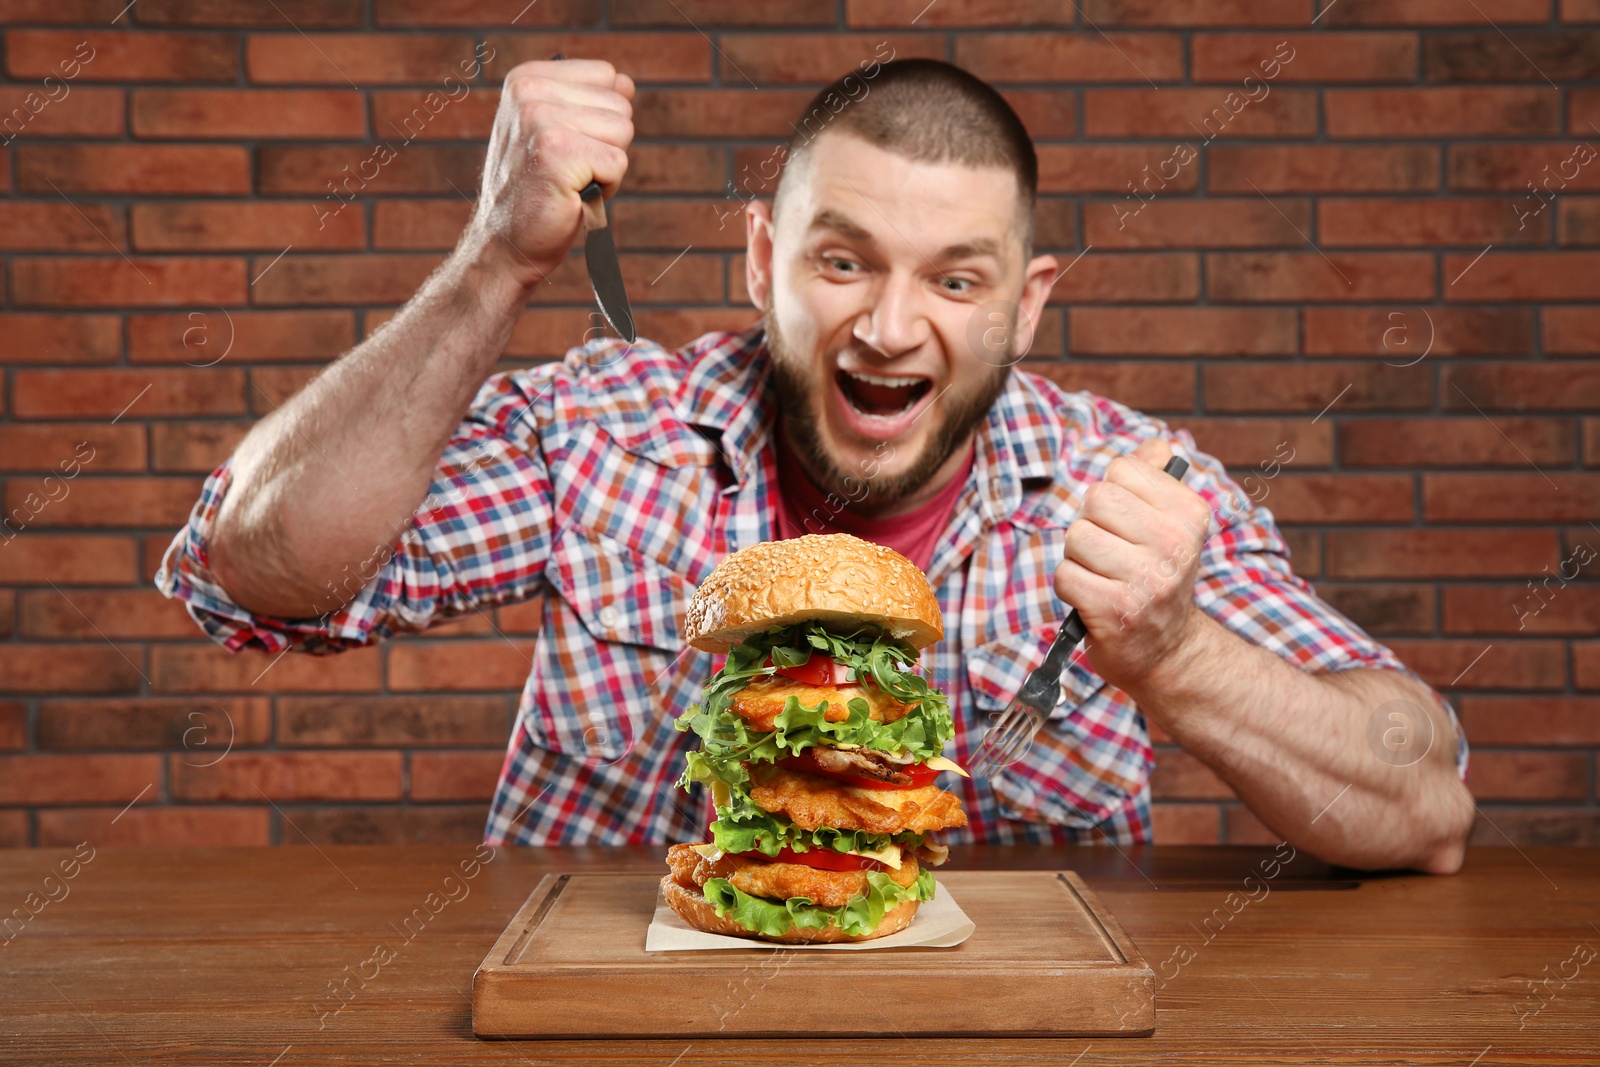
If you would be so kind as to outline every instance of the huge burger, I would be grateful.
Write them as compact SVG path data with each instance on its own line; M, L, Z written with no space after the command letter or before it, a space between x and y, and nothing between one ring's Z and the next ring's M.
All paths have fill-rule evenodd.
M931 834L968 822L957 797L934 784L940 771L966 773L940 754L953 732L947 700L916 673L917 650L943 638L942 614L926 578L908 559L890 549L846 535L826 535L757 544L728 556L697 591L686 612L685 637L693 647L727 656L678 726L701 739L677 784L707 786L714 810L709 843L673 845L662 887L667 904L691 925L710 932L784 942L860 941L903 930L936 888L930 869L948 855Z

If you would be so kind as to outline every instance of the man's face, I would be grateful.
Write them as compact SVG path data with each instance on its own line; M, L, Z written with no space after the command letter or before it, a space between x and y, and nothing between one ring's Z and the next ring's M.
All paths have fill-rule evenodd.
M1051 256L1024 262L1024 208L1011 170L912 161L847 134L828 133L811 146L809 166L786 176L782 211L774 224L764 204L751 204L749 285L752 297L764 312L785 431L812 475L830 490L841 491L846 477L869 485L862 507L873 510L916 498L917 491L948 464L1003 388L1010 364L1027 350L1055 268Z

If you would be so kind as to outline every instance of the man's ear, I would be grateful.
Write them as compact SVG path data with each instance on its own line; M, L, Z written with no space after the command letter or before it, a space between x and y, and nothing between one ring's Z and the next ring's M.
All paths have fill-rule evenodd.
M747 227L746 285L749 300L758 309L764 308L770 293L774 227L770 201L752 200L744 208Z
M1033 258L1027 265L1025 279L1020 296L1015 351L1024 354L1029 351L1054 282L1059 275L1057 261L1054 256L1044 255Z

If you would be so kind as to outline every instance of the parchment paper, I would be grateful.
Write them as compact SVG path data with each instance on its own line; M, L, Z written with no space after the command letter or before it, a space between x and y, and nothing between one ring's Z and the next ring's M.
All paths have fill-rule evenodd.
M938 884L934 899L921 904L911 924L897 933L866 941L822 944L784 944L708 933L690 926L666 904L659 892L654 916L647 929L645 951L703 951L767 947L778 949L861 951L904 947L947 948L956 946L968 939L975 930L975 926L943 884Z

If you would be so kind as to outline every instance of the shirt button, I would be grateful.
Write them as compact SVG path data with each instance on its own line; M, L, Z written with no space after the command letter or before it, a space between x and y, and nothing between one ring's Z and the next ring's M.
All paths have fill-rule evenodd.
M599 620L603 626L609 629L615 627L620 619L620 614L614 606L608 604L602 607L598 615Z

